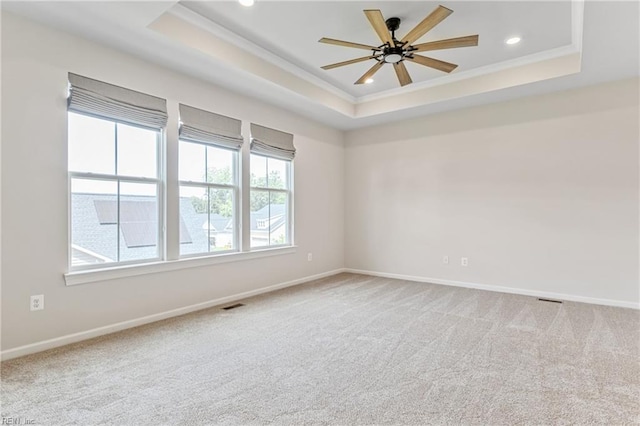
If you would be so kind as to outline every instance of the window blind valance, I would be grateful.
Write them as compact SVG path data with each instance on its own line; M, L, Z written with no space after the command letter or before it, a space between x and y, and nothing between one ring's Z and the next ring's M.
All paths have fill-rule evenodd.
M68 100L68 111L95 115L110 119L159 129L166 126L168 114L165 99L156 97L75 74L69 72L70 94Z
M243 138L241 132L241 121L239 120L206 111L185 105L179 103L180 119L181 123L179 133L181 139L196 142L210 144L233 149L240 149L243 143Z
M296 151L293 142L293 135L288 133L283 132L251 123L251 153L274 157L287 160L293 160Z

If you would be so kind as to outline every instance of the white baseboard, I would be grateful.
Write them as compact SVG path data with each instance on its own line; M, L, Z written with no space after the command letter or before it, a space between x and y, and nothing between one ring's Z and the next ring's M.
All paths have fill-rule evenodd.
M70 344L127 329L208 308L225 304L261 294L323 278L344 272L343 268L334 270L262 288L220 298L138 318L88 330L30 344L6 350L0 352L0 360L6 360L11 359Z
M344 268L344 272L389 278L420 282L476 289L498 292L516 294L558 300L570 301L635 309L640 309L640 303L631 302L607 299L594 298L590 297L548 292L516 288L475 283L425 277L414 276L381 272L348 268Z

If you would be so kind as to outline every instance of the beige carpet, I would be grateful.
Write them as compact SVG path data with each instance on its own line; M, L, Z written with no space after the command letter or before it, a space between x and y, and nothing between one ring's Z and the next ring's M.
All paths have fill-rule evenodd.
M535 298L348 274L344 274L243 301L247 306L228 311L211 309L11 361L2 364L2 415L36 420L38 424L188 425L207 424L474 424L483 425L542 424L637 424L640 420L640 311L567 302L560 304L541 302Z

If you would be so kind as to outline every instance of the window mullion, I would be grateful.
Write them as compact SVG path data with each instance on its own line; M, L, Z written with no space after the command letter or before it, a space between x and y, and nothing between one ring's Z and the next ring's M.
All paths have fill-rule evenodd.
M240 152L235 150L232 157L233 159L233 178L234 188L232 193L233 201L232 199L233 207L232 205L233 213L233 235L234 245L238 251L242 251L242 245L240 240L241 236L241 228L240 224L241 219L239 218L240 212L239 205L240 194L239 171L239 164Z
M166 149L163 141L165 138L164 132L158 132L155 139L156 157L156 177L158 181L156 184L156 197L157 207L156 212L157 224L156 228L157 236L157 241L156 252L157 256L163 260L167 260L168 252L168 243L166 221L167 212L166 203L167 194L166 187L166 178L165 155Z
M118 127L117 123L114 123L114 139L115 137L114 143L114 147L115 151L114 160L115 164L114 165L114 173L117 177L118 173L118 162L119 164L118 157Z
M265 164L266 172L266 188L268 188L270 187L269 180L269 158L266 158Z
M116 233L117 255L117 262L120 262L121 253L120 242L120 197L121 187L120 189L121 183L119 179L117 181L116 208L117 208L116 223Z
M268 240L268 244L266 245L271 245L271 196L271 191L268 191Z
M121 183L119 179L117 181L116 210L117 208L116 224L116 228L117 262L121 261L120 233L120 201ZM114 172L117 179L118 171L118 124L114 122L114 145L115 153L114 157L115 161L114 168Z
M208 148L206 145L204 151L205 151L204 172L204 179L208 184L208 179L209 175L208 170Z
M144 177L122 176L106 174L91 173L83 172L70 172L69 174L71 178L87 179L94 180L120 180L126 182L137 183L141 183L158 184L160 181L160 179L148 178Z
M207 188L207 251L211 253L211 192L210 188Z
M251 190L262 191L270 191L282 193L288 193L291 191L288 189L273 188L255 187L250 187Z
M233 185L221 184L220 184L205 182L182 181L178 181L181 186L202 187L208 188L223 189L233 190L237 187Z

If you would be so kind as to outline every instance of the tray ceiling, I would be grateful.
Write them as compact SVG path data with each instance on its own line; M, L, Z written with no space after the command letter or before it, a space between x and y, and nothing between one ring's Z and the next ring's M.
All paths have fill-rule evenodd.
M131 54L141 58L289 110L340 129L349 129L434 113L639 75L639 2L559 1L373 1L281 1L257 0L253 7L245 8L236 1L153 1L29 2L4 0L0 5L2 9ZM321 70L320 66L361 56L364 51L317 43L322 36L378 45L362 9L380 9L386 18L394 16L403 19L398 36L402 36L440 4L451 9L454 13L418 41L480 34L479 46L430 52L428 56L459 64L458 68L449 75L410 63L406 65L415 83L400 88L392 68L386 66L376 75L374 84L357 86L352 83L371 66L365 62L329 71ZM514 46L504 45L505 39L515 35L522 37L522 42Z
M290 1L258 1L253 7L247 8L236 2L216 2L182 1L183 6L225 28L353 96L358 97L382 92L400 87L391 66L386 66L376 74L374 84L364 85L353 84L374 62L370 61L325 71L320 66L367 55L366 51L318 43L319 38L328 37L377 46L381 43L363 13L363 9L380 9L385 18L398 17L403 20L396 36L403 36L441 3L430 1L387 1L383 2L343 1L339 2L315 1L296 2ZM429 52L424 55L460 65L454 74L553 49L571 44L571 2L531 2L527 1L501 2L457 1L444 4L455 12L418 41L423 42L475 34L480 34L479 46ZM445 73L412 63L406 63L408 69L415 83L446 77ZM521 36L522 42L516 45L506 45L504 41L514 35Z

